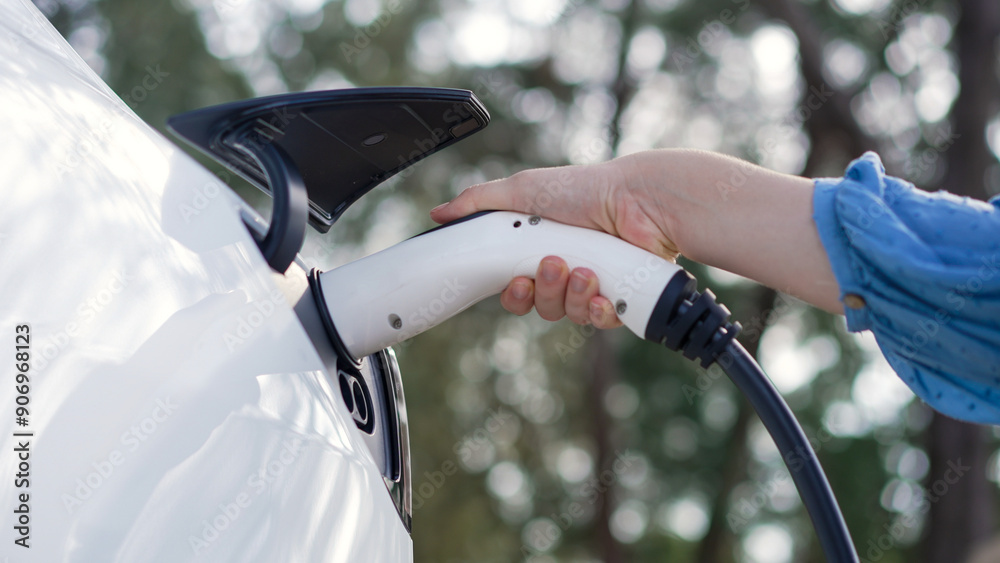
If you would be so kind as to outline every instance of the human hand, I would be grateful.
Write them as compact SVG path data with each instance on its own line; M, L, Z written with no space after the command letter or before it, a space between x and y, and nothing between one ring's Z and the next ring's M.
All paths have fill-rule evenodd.
M470 187L450 202L431 211L431 217L441 224L481 210L509 210L544 216L562 223L604 231L671 261L680 253L692 260L746 277L797 297L830 312L843 313L838 286L812 216L813 181L807 178L774 172L725 155L689 149L658 149L630 155L599 164L528 170L503 179ZM561 271L550 284L539 270L537 279L515 278L500 297L507 310L525 315L534 304L545 319L557 319L565 314L578 323L590 322L601 328L619 325L608 301L597 295L596 281L588 271L569 272L557 262L553 265ZM578 292L568 283L579 277L595 285ZM593 304L596 313L587 314Z
M643 192L644 183L640 181L635 159L627 157L599 164L527 170L507 178L470 187L453 200L431 211L431 218L440 223L451 221L481 210L502 209L544 216L563 223L603 231L671 260L677 257L677 249L665 228L666 222L656 201ZM508 311L520 315L527 314L534 307L542 318L554 321L566 316L578 324L591 324L599 328L613 328L621 325L612 303L600 295L597 277L591 270L582 267L571 270L560 257L550 256L542 260L534 280L524 277L514 278L501 295L501 303Z

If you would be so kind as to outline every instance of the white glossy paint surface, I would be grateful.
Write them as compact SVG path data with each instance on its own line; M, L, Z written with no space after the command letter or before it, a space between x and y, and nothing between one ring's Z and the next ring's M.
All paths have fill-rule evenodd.
M0 265L0 485L0 556L15 561L64 562L211 561L410 561L412 546L372 459L329 381L322 363L239 218L240 201L222 183L144 123L95 75L27 0L0 2ZM14 325L30 323L32 353L29 427L14 426ZM30 430L30 489L14 488L16 430ZM14 545L17 493L30 493L30 550Z

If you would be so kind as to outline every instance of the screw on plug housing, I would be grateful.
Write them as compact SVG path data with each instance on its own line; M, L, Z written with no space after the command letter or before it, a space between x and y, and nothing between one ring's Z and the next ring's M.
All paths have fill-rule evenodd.
M397 330L402 328L402 321L399 316L395 314L391 314L388 319L390 324L392 328Z
M624 314L627 309L627 303L621 299L616 302L615 307L617 314L620 315Z
M540 223L541 219L539 216L535 215L529 218L529 224L532 225L536 225Z

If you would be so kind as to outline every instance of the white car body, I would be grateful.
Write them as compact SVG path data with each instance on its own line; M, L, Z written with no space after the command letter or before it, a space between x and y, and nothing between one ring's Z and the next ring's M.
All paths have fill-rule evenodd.
M295 265L283 277L270 270L240 216L251 211L226 185L141 120L113 93L27 0L0 2L0 123L4 128L0 153L0 331L1 335L0 437L0 562L282 561L379 562L412 560L412 541L377 465L330 378L330 368L290 305L308 289L303 270ZM17 352L30 353L26 388L17 389ZM16 335L30 334L30 348L16 350Z

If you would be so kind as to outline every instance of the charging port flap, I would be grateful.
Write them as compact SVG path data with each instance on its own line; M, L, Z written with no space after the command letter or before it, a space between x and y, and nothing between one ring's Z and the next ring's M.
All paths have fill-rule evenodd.
M305 222L305 205L296 205L300 197L276 193L303 185L308 198L308 223L325 234L348 206L383 181L424 158L484 128L489 122L489 114L471 91L440 88L384 87L295 93L251 99L214 106L172 116L166 124L173 133L266 192L278 199L292 202L280 209L290 217L272 219L272 228L297 229ZM302 239L298 233L269 233L272 240L286 241L279 260L265 254L274 269L284 271L285 255L299 251Z

